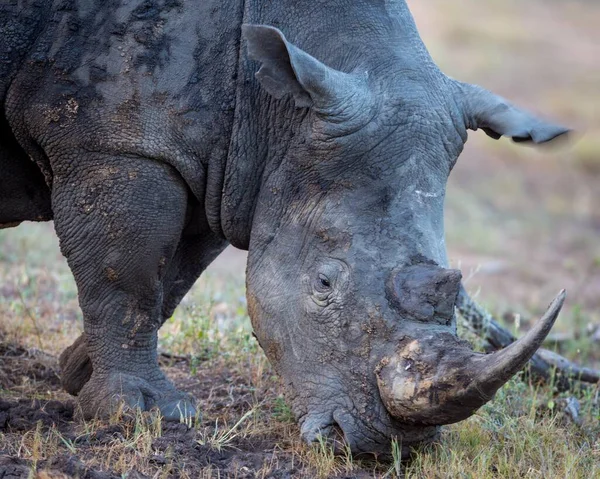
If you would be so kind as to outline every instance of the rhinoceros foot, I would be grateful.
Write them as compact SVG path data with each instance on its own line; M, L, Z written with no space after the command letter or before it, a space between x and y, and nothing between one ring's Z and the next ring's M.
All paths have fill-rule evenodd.
M106 418L118 411L132 412L138 409L145 411L158 408L164 418L169 421L189 421L196 417L195 400L189 395L179 391L164 377L157 380L148 380L128 373L118 372L110 372L108 373L93 373L90 379L82 388L78 396L80 409L84 419L91 419L97 417Z
M92 363L88 354L85 341L85 335L81 334L73 344L64 350L60 356L59 361L61 372L61 382L64 389L71 395L77 396L83 387L89 380L92 375L93 370Z

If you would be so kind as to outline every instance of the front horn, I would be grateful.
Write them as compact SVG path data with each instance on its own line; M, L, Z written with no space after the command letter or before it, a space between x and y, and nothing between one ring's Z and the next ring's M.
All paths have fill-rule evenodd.
M467 344L449 333L440 333L422 338L407 340L401 343L396 355L382 359L376 370L379 391L385 407L393 417L408 424L435 425L451 424L466 419L485 403L491 400L498 389L525 366L549 333L563 305L567 293L563 289L553 301L544 315L524 337L502 350L488 355L473 352Z

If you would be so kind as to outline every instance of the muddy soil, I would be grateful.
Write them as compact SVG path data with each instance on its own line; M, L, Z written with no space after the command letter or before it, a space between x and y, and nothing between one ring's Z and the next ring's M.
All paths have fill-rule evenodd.
M312 477L283 448L294 449L293 441L299 440L299 433L290 416L278 421L276 406L281 394L279 382L267 367L262 380L263 386L258 390L242 372L244 366L231 368L219 361L204 366L194 375L190 375L190 365L186 359L162 356L160 365L177 387L193 394L202 406L202 417L193 428L185 424L160 422L150 413L136 417L123 416L106 422L94 421L88 424L78 418L75 399L61 390L57 357L9 343L0 332L0 479L37 477L42 479L75 477L84 479L214 477L258 478ZM259 412L251 417L251 423L232 428L235 422L253 408ZM118 464L117 471L106 464Z

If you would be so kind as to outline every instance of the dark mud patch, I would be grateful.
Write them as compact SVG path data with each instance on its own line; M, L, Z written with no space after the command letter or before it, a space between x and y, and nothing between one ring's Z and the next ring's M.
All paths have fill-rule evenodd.
M163 422L153 412L134 417L113 418L110 422L92 421L84 422L78 418L75 399L65 393L60 386L58 359L39 350L25 348L6 340L0 333L0 479L17 478L72 478L97 479L158 477L165 478L228 477L244 478L263 477L267 478L314 477L298 460L296 453L300 443L298 428L291 419L279 419L278 412L281 391L279 382L267 368L258 387L247 373L247 364L227 364L220 359L200 366L196 374L190 374L190 362L184 357L161 357L161 367L178 387L191 393L197 398L202 414L198 422L190 428L185 424Z
M60 380L56 358L42 351L35 349L27 349L19 345L16 345L6 341L0 331L0 389L12 390L19 388L27 387L29 390L33 389L47 391L49 387L54 390L60 388Z
M90 479L121 479L122 475L109 472L99 471L88 467L80 460L76 457L67 455L60 455L47 460L40 461L35 464L33 460L28 460L7 456L0 456L0 479L19 479L24 478L35 477L41 479L59 479L67 478ZM139 474L136 470L126 476L131 479L138 478L144 478L148 476Z
M15 432L31 430L32 424L34 427L52 427L63 426L70 422L73 418L74 407L72 402L64 402L53 400L47 401L24 399L15 401L0 399L0 432Z
M42 479L74 477L88 479L137 478L162 477L170 478L191 477L226 477L249 478L257 477L276 453L275 442L233 441L221 450L201 442L200 437L212 437L216 430L209 427L205 430L201 427L190 428L183 424L163 423L158 436L149 440L150 447L146 450L143 457L139 457L145 447L139 444L144 440L137 437L141 425L125 418L121 424L103 425L94 424L94 430L89 432L77 421L73 419L74 408L72 403L20 399L13 401L0 400L0 479L37 477ZM295 468L292 461L279 456L276 470L259 475L263 477L294 477ZM62 438L45 451L37 451L41 458L23 457L23 452L32 451L34 442L48 445L50 435ZM112 461L118 466L116 470L109 466ZM267 449L256 449L257 445ZM112 455L114 460L105 459Z

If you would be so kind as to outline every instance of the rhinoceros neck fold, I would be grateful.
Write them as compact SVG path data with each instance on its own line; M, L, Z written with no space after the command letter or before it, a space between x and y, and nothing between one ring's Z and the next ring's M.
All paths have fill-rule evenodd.
M405 1L389 1L358 5L350 1L323 2L317 9L311 1L281 0L277 2L245 2L243 23L274 26L281 29L287 39L330 67L343 72L367 72L373 75L387 74L391 71L436 69L420 37ZM216 177L220 179L211 185L210 172L207 193L207 212L212 229L223 234L232 245L244 249L248 249L256 203L266 179L281 166L284 157L300 136L306 134L306 120L312 114L309 110L295 107L292 97L276 100L261 88L255 76L260 65L249 58L244 40L241 41L239 54L234 121L227 162Z

